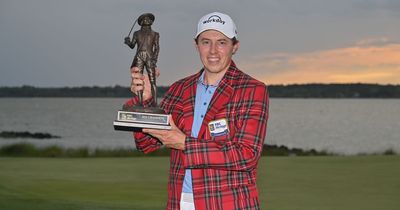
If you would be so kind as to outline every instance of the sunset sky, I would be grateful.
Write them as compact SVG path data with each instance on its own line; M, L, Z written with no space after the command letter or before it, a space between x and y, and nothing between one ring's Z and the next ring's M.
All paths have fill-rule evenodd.
M182 0L156 1L140 0L135 1L125 0L66 0L0 0L0 86L12 86L31 85L40 87L129 85L129 67L135 52L123 44L123 39L128 33L135 19L142 13L151 12L157 17L152 29L159 32L161 49L158 65L161 71L158 85L168 85L199 70L202 66L193 44L193 39L198 19L206 13L217 11L229 14L237 24L241 46L234 59L239 68L258 79L268 84L337 83L359 83L400 84L400 1L396 0L293 0L217 1L205 0L198 3ZM134 30L139 30L137 25Z
M400 44L384 43L381 45L369 45L369 41L362 40L357 44L343 48L332 49L302 53L273 53L261 55L244 62L244 66L248 69L257 69L254 76L267 83L279 84L302 83L353 83L357 82L387 84L400 84ZM268 69L268 72L263 71L262 69ZM384 41L387 39L383 38L380 40Z

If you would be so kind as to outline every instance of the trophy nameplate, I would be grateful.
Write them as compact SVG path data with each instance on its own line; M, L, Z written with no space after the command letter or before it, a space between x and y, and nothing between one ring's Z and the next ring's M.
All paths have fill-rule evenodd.
M122 111L118 111L117 118L118 119L113 122L115 130L132 131L137 129L135 128L142 128L163 129L167 129L167 130L171 129L171 127L169 123L170 117L169 115L163 114L148 113L140 112L125 111L121 110Z

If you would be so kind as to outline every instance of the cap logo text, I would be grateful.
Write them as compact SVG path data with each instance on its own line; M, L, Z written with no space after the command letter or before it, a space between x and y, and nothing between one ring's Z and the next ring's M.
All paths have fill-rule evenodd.
M225 21L222 20L221 17L220 17L217 15L213 15L211 16L206 20L202 22L204 23L202 24L206 24L212 22L222 23L224 26L225 22Z

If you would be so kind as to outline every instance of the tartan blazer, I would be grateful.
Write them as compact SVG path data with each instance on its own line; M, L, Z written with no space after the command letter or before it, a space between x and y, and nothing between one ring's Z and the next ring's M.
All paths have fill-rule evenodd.
M180 210L180 201L185 169L190 168L192 172L194 200L196 210L202 210L259 209L258 192L256 186L257 164L261 154L263 143L265 138L269 107L269 98L267 88L265 84L240 71L232 61L229 68L223 77L211 100L197 138L190 137L193 118L196 91L199 78L204 70L176 82L169 89L160 105L167 113L171 114L175 123L187 136L185 142L185 151L173 149L171 150L169 180L168 185L168 198L167 209L174 210ZM163 146L159 140L141 132L135 132L134 136L137 149L147 154ZM230 131L224 136L212 137L208 128L209 121L226 119ZM127 105L135 104L136 99L128 100Z

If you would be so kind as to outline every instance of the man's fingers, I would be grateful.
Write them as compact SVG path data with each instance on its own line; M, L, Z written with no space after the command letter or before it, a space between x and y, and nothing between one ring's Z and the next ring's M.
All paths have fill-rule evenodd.
M131 70L131 73L139 73L140 71L141 70L137 67L133 67L129 70Z
M133 67L130 69L131 73L131 92L138 94L139 91L143 91L143 99L144 101L149 99L152 96L151 87L152 89L148 74L143 74L143 71L136 67Z
M159 77L160 73L160 71L157 67L155 70L155 73L156 77Z
M143 86L144 84L144 80L140 79L132 79L132 85Z
M136 94L140 91L144 90L144 81L145 80L141 79L142 77L143 76L139 74L141 73L134 73L132 74L131 87L131 91Z
M132 79L137 79L144 80L145 78L145 76L143 74L139 73L132 73L131 75Z
M131 73L131 91L136 94L140 91L143 91L144 89L144 83L145 77L144 75L140 73L140 69L137 67L133 67L130 69Z
M164 130L154 129L143 129L142 131L149 134L154 135L152 134L157 135L161 135L165 133L165 132Z
M173 119L171 113L169 116L170 120L171 118L170 123L172 127L176 127L175 122L174 124L174 120L171 119Z
M131 75L132 79L139 79L144 80L145 78L145 76L144 75L140 73L140 69L136 67L132 67L134 68L131 68Z

